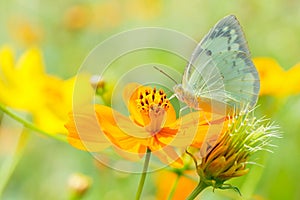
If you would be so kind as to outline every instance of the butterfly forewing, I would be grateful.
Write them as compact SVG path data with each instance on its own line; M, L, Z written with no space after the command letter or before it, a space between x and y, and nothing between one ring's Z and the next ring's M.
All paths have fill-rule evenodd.
M234 50L239 51L246 52L244 53L250 54L249 50L247 46L247 43L245 39L244 34L238 21L235 16L231 15L224 18L217 23L209 32L203 39L199 44L198 47L202 47L202 49L208 49L212 51L212 53Z
M250 57L250 53L248 49L246 41L240 25L235 16L230 15L219 21L209 32L198 45L194 51L183 76L182 84L183 88L193 94L197 97L210 99L227 104L233 107L238 107L247 104L252 106L256 103L259 90L259 79L257 71Z

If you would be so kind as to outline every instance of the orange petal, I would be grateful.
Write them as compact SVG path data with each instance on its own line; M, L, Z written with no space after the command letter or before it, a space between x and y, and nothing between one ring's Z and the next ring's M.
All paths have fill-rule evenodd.
M123 99L128 108L129 111L134 121L138 124L142 126L144 126L149 123L149 118L147 123L144 122L144 118L139 111L136 106L136 101L138 98L138 88L142 87L140 84L136 83L130 83L126 85L123 92Z
M203 156L207 155L216 144L221 135L222 135L227 131L228 125L228 120L223 118L214 122L207 126L199 126L197 134L191 146L198 148L200 148L200 156L205 157ZM203 137L203 133L207 133L205 135L205 137Z
M152 138L151 137L144 127L139 126L130 120L129 118L110 108L102 105L96 105L96 111L99 122L101 126L102 131L109 137L112 142L116 147L124 150L124 152L130 152L138 154L145 153L145 148L148 143L148 138Z
M137 91L136 93L137 88L141 86L140 84L136 83L130 83L126 85L123 91L123 99L127 107L129 107L130 101L132 96L134 95L135 98L137 98Z
M65 126L69 132L68 136L68 140L71 145L79 149L94 152L102 150L110 146L110 142L100 129L97 119L92 108L93 107L87 107L83 109L78 109L69 115L69 120Z
M165 144L166 145L171 145L171 144L174 139L174 137L176 137L178 131L177 127L169 128L171 127L165 127L167 128L162 128L155 136L157 140L161 143Z
M163 142L169 142L170 145L180 147L185 147L191 145L196 146L200 148L204 141L208 139L208 138L212 138L219 135L223 131L222 126L225 119L224 115L214 113L210 113L201 111L190 113L184 116L177 120L178 127L178 131L176 135L171 142L167 141L164 137L159 139Z
M139 160L145 155L147 148L146 146L139 144L138 144L135 142L134 144L136 148L130 148L135 150L131 151L127 151L123 148L115 146L114 149L118 154L127 160L133 161L137 161ZM137 152L139 153L136 153Z
M152 153L158 157L162 162L175 168L182 168L184 165L182 160L178 154L174 149L175 148L170 146L167 146L159 148L159 150L150 148Z
M167 111L167 115L165 116L167 116L166 121L164 126L168 126L176 121L176 113L174 109L174 108L170 102L170 105Z
M168 197L171 192L173 184L175 183L178 175L176 173L164 170L159 172L158 171L156 178L157 191L156 198L158 200L163 200L168 199ZM184 171L184 174L190 176L188 177L184 176L180 176L177 187L178 188L174 193L172 200L179 200L186 199L193 190L197 185L197 181L198 175L196 174L196 170L191 170L189 171ZM195 181L190 178L191 177L195 177ZM167 179L169 184L165 184Z
M150 137L149 133L146 131L144 127L140 126L135 123L129 118L114 110L109 107L101 105L96 105L95 107L97 116L102 129L102 130L106 132L107 134L112 135L113 138L117 138L118 136L123 137L134 137L139 139L143 139L148 138Z

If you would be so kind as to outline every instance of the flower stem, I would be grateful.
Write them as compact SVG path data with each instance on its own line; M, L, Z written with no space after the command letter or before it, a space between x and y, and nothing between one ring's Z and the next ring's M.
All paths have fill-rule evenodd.
M24 127L25 127L42 134L45 135L46 135L60 141L67 142L65 138L57 134L51 134L42 130L37 127L32 123L23 119L15 114L7 108L4 105L0 104L0 110L1 110L6 114L8 115L15 120L24 125Z
M144 163L143 170L140 180L138 189L136 194L136 198L134 199L138 200L140 199L144 185L146 177L149 164L151 154L151 150L149 149L147 149L146 155Z
M207 186L208 188L208 185L204 182L200 180L200 181L199 183L189 196L188 195L187 200L192 200L196 198Z
M3 194L3 192L9 180L21 158L27 143L28 136L27 132L23 130L21 134L16 148L14 153L13 153L12 157L6 159L0 169L0 178L1 176L0 183L0 199Z
M179 182L179 180L181 176L181 174L177 174L175 182L174 182L171 190L169 195L168 200L171 200L172 199L174 195Z

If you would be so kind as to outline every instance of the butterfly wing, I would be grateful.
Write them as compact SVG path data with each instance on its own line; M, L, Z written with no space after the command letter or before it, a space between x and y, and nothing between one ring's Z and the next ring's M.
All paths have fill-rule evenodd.
M252 107L256 103L259 91L259 79L257 71L250 57L250 53L248 49L246 41L240 25L235 16L231 15L219 21L209 32L198 45L194 51L183 76L182 85L185 89L193 93L197 97L210 99L227 104L233 107L238 107L243 104L248 104Z

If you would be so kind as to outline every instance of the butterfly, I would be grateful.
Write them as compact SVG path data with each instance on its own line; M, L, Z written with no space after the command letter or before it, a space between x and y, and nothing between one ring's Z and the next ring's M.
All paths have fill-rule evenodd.
M234 15L229 15L219 21L199 43L193 52L188 64L185 69L182 79L182 83L174 86L173 89L177 98L191 108L198 110L210 111L213 109L216 111L225 109L225 113L229 110L242 108L244 106L248 106L252 107L256 104L260 87L260 82L258 73L252 61L245 37L241 27L237 19Z

